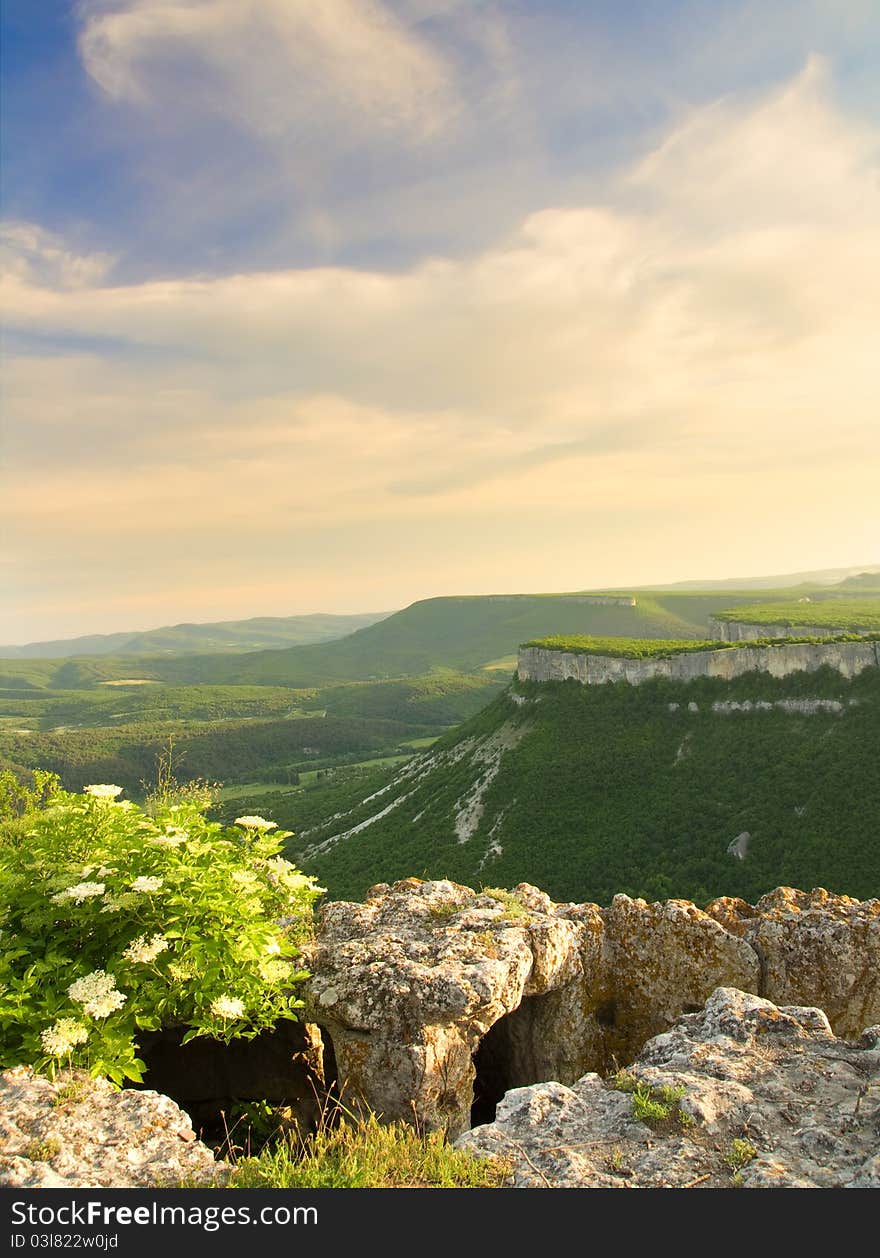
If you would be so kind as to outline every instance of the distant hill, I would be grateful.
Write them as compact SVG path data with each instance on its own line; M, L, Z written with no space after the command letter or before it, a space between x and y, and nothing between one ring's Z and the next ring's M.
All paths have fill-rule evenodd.
M840 593L873 593L880 594L880 570L865 571L849 577L839 583L833 588Z
M318 613L285 617L259 617L245 620L198 624L186 623L149 630L86 636L14 646L0 646L0 659L53 659L99 655L146 655L156 653L183 654L225 652L243 652L321 642L338 638L383 619L389 612L342 615Z
M844 568L832 568L772 576L684 581L665 586L655 586L654 589L675 590L739 590L786 589L791 592L790 586L819 586L832 585L852 581L866 581L873 586L880 586L880 564L867 564Z
M756 672L728 682L708 677L689 682L651 681L640 684L514 683L483 711L361 795L334 799L334 815L320 823L299 813L296 799L274 820L299 833L291 842L292 859L319 876L335 898L358 898L369 885L411 875L451 878L469 885L512 886L523 879L540 886L557 899L606 903L619 890L651 899L681 897L703 902L720 893L753 899L779 884L834 887L862 899L880 895L880 670L867 669L850 681L827 669L778 679ZM730 705L752 700L746 711Z

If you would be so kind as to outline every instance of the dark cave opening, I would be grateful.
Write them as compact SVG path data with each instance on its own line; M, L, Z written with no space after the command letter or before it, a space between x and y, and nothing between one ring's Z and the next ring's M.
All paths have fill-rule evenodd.
M518 1007L497 1021L482 1038L474 1056L475 1077L471 1115L471 1127L494 1121L498 1103L509 1089L527 1086L544 1080L544 1073L538 1063L539 1055L535 1053L533 1043L536 1031L536 1018L542 997L524 998Z
M309 1024L285 1021L251 1039L224 1043L204 1036L182 1045L183 1029L168 1029L142 1035L138 1050L147 1067L141 1086L167 1095L187 1113L198 1137L223 1154L233 1149L253 1152L278 1131L278 1121L304 1135L314 1131L327 1113L335 1109L336 1065L331 1038Z

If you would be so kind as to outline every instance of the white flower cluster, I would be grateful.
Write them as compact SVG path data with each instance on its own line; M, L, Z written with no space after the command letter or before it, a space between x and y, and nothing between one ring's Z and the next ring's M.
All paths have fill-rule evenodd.
M157 845L167 847L176 847L186 842L189 836L186 830L179 827L172 826L168 826L163 834L154 836L150 841Z
M151 893L160 890L163 884L163 878L155 876L140 876L134 880L130 888L132 892L145 893Z
M251 885L258 880L257 875L253 870L234 870L231 875L232 880L242 885Z
M122 1006L127 999L126 995L117 990L115 977L102 970L97 970L72 983L67 990L71 999L83 1005L85 1013L96 1018L103 1018Z
M122 955L127 959L139 963L150 963L170 947L166 938L161 933L156 933L148 941L145 935L139 936L126 948Z
M103 895L105 891L105 884L103 883L85 881L74 885L52 896L53 902L60 903L69 899L81 904L85 899Z
M240 817L235 819L234 824L244 828L262 831L267 831L277 828L277 823L265 819L261 817L248 815Z
M289 977L291 972L291 967L288 962L276 958L266 961L261 961L258 968L261 979L268 984L276 984Z
M67 1055L78 1045L85 1042L88 1037L88 1028L83 1024L72 1018L61 1018L50 1027L41 1032L40 1037L43 1046L46 1052L53 1056L60 1057Z
M122 787L111 784L95 784L84 787L84 793L88 794L97 799L114 799L124 791Z
M240 1018L244 1016L245 1012L245 1006L242 1000L224 995L222 995L212 1002L211 1009L216 1015L225 1019Z

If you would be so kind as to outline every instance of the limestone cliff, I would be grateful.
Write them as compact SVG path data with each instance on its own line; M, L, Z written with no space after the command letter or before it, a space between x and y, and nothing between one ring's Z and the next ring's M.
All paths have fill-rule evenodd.
M848 631L841 627L818 626L809 624L764 624L725 620L709 617L708 622L710 636L728 642L751 641L770 638L807 637L831 637Z
M517 674L520 680L543 682L573 679L583 684L592 685L621 681L637 684L656 677L687 681L700 677L714 677L728 680L757 670L779 678L800 671L812 672L827 666L850 678L869 668L880 667L880 642L852 642L799 643L758 647L721 647L717 650L695 651L662 657L638 658L613 657L583 652L560 651L534 646L520 648Z

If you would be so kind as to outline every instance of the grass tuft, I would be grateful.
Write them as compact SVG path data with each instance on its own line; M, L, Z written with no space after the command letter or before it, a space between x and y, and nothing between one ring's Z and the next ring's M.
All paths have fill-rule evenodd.
M750 1141L742 1139L734 1139L725 1159L732 1172L739 1172L741 1168L757 1156L758 1150Z
M344 1119L333 1127L325 1127L306 1139L282 1141L265 1149L258 1157L243 1159L237 1166L229 1186L236 1188L501 1188L511 1169L505 1161L495 1158L483 1159L453 1148L441 1132L423 1134L401 1123L382 1125L374 1114L364 1119Z

